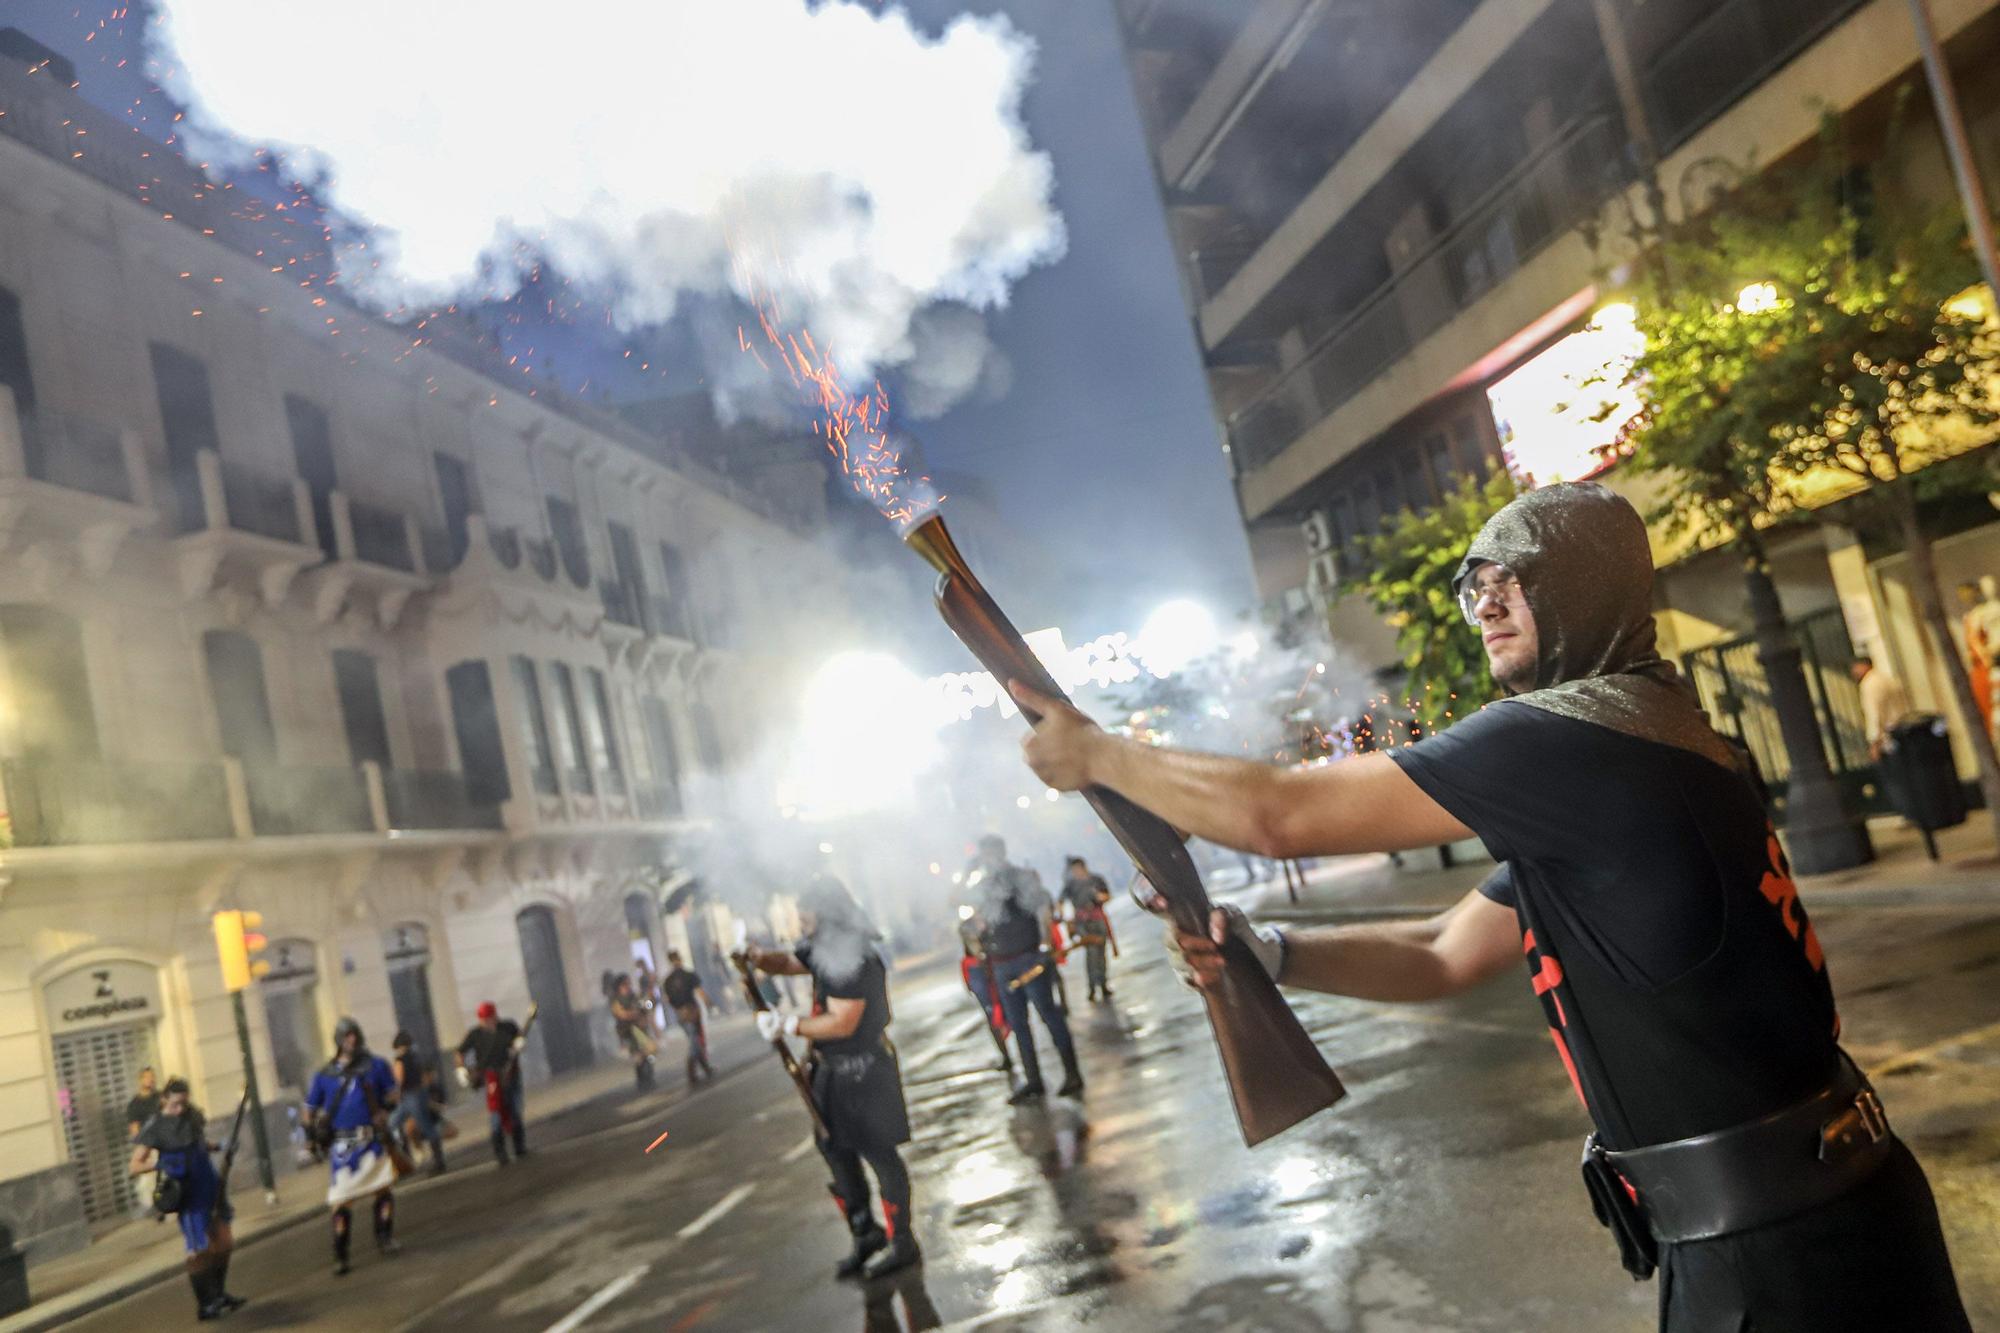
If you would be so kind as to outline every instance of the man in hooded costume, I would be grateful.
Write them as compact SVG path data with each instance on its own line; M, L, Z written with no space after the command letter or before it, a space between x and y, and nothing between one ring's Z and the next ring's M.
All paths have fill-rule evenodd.
M853 1251L835 1267L837 1278L876 1278L916 1263L921 1255L911 1229L909 1175L898 1148L911 1137L896 1052L885 1031L891 1019L884 962L874 928L842 883L828 874L815 875L797 902L805 938L788 951L745 949L747 965L775 975L810 975L813 988L812 1014L804 1017L765 1010L756 1015L762 1038L801 1037L813 1043L808 1062L812 1096L828 1132L818 1145L832 1175L830 1190L850 1228ZM881 1198L881 1223L873 1215L864 1163L874 1171Z
M1276 931L1224 908L1203 934L1171 936L1195 985L1212 985L1220 974L1219 942L1235 933L1281 984L1376 1000L1428 1000L1462 992L1524 958L1563 1064L1594 1125L1583 1164L1591 1201L1636 1278L1659 1272L1662 1330L1968 1330L1927 1181L1865 1079L1837 1044L1838 1020L1824 958L1760 801L1673 667L1657 654L1651 611L1652 565L1644 523L1630 505L1596 484L1552 485L1517 498L1485 525L1453 582L1505 697L1422 742L1316 769L1284 769L1146 746L1104 733L1070 707L1014 689L1044 720L1024 744L1030 766L1052 788L1111 787L1193 835L1274 858L1402 850L1480 837L1500 868L1457 905L1427 922Z
M394 1206L392 1191L398 1172L392 1152L387 1112L397 1099L397 1082L387 1061L369 1051L360 1025L351 1017L340 1018L333 1032L336 1053L328 1065L314 1075L304 1105L313 1118L314 1138L330 1164L330 1180L327 1201L331 1209L336 1277L350 1272L351 1204L356 1199L371 1197L375 1240L379 1251L387 1257L399 1249L393 1238Z

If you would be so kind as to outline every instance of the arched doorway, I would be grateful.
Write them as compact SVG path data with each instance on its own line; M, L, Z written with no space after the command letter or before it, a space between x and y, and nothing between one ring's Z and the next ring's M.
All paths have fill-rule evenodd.
M537 1030L551 1074L558 1075L589 1066L592 1062L590 1049L572 1012L557 921L551 908L535 905L516 915L524 969L531 999L538 1007Z
M427 926L409 921L392 927L385 935L384 954L394 1016L398 1028L410 1034L421 1057L432 1062L441 1062L442 1057L428 974L431 956ZM440 1078L439 1085L448 1100L451 1092L451 1080Z

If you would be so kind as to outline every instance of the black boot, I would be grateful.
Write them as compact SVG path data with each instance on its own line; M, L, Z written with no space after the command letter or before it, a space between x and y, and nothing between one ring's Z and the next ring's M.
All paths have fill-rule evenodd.
M347 1275L352 1269L349 1260L351 1241L351 1215L346 1208L342 1208L336 1215L333 1243L335 1262L334 1275L338 1277Z
M1065 1080L1057 1092L1057 1096L1063 1098L1074 1098L1080 1096L1084 1088L1084 1080L1076 1061L1073 1050L1062 1052L1065 1075Z
M498 1164L503 1167L507 1165L509 1161L505 1135L499 1131L495 1131L491 1136L491 1145Z
M1010 1104L1019 1105L1038 1100L1045 1096L1046 1089L1038 1076L1029 1079L1018 1086L1008 1099Z
M216 1309L214 1295L212 1288L212 1273L208 1270L191 1270L188 1275L197 1305L197 1320L206 1321L219 1317L220 1312Z
M383 1199L376 1202L374 1210L374 1233L378 1252L386 1257L400 1253L400 1247L393 1237L394 1216L392 1200Z
M863 1214L859 1226L851 1219L850 1224L853 1235L853 1247L850 1255L836 1264L836 1279L843 1280L854 1278L862 1274L870 1258L890 1244L889 1236L869 1215Z
M213 1289L216 1302L220 1305L222 1313L228 1313L247 1304L247 1299L228 1293L226 1280L230 1262L230 1255L224 1252L213 1271Z
M903 1269L921 1260L921 1252L913 1237L907 1231L898 1233L884 1250L868 1261L862 1271L864 1277L868 1280L874 1280Z

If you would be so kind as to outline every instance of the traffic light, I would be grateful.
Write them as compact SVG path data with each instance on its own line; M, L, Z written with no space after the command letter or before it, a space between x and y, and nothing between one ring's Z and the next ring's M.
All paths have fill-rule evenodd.
M261 914L253 911L226 910L214 913L213 924L225 990L236 992L246 989L252 980L268 974L271 964L254 956L264 950L269 942L259 929L262 924Z

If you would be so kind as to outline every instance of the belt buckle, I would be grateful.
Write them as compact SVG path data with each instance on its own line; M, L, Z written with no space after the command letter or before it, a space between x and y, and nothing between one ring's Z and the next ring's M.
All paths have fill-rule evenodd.
M1834 1164L1844 1160L1860 1149L1882 1142L1891 1133L1885 1111L1872 1088L1864 1086L1838 1115L1821 1125L1818 1157L1823 1163Z
M1889 1134L1889 1128L1885 1112L1873 1088L1865 1086L1856 1096L1854 1104L1863 1127L1872 1142L1879 1142Z

